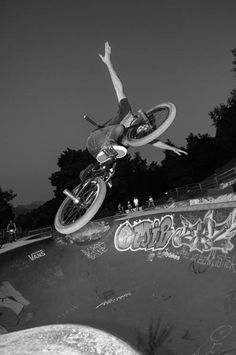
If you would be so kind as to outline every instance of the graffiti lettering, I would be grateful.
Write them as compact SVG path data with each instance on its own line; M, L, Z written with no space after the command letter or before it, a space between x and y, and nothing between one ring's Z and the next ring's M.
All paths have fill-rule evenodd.
M204 256L201 254L195 254L191 257L191 261L195 261L200 264L205 265L212 266L210 267L224 268L235 273L236 273L236 258L235 256L229 257L224 254L221 254L217 255L217 251L216 250L212 250L208 255Z
M184 247L178 251L178 255L182 256L186 259L189 259L193 262L195 262L201 265L205 265L207 266L226 269L231 272L236 273L236 256L234 256L230 257L224 254L217 254L217 250L211 250L211 251L206 254L208 255L196 253L192 254L188 251L186 246L182 246Z
M220 326L213 331L210 336L210 340L214 342L218 342L224 340L232 331L232 326L230 325L222 325L224 326Z
M168 215L159 220L160 219L148 220L143 220L132 224L128 221L127 221L120 225L116 231L114 239L114 243L117 250L122 251L130 250L134 251L139 250L162 250L166 247L169 242L174 230L173 225L173 216Z
M150 252L148 255L147 260L148 261L152 262L155 257L156 254L154 252Z
M158 251L157 256L157 257L161 258L162 257L173 258L171 259L179 260L180 258L180 256L170 252L167 250L163 250L165 251Z
M90 259L94 260L98 257L105 253L108 249L107 250L106 246L104 242L99 242L95 244L86 248L87 249L81 249L81 252L85 255Z
M191 251L197 250L201 253L210 251L211 250L219 250L223 253L226 254L234 248L234 246L231 241L232 237L234 237L236 233L236 209L234 209L224 221L219 223L216 222L213 217L213 211L208 211L202 221L200 218L194 223L190 221L186 218L184 216L180 215L182 226L176 229L173 236L172 240L173 246L178 248L184 245L188 246Z
M201 274L205 273L208 267L207 266L202 268L203 267L199 267L201 266L195 264L195 261L192 261L189 266L189 269L193 271L196 274Z
M118 298L113 298L113 299L111 298L103 302L96 306L96 310L97 309L102 306L106 306L114 303L119 301L132 295L131 292L127 292L129 293L126 293L122 295L117 297Z
M230 335L232 331L232 326L230 325L222 325L215 329L210 335L209 340L208 340L202 345L201 345L193 355L206 355L215 354L217 350L217 349L223 345L222 341Z
M115 248L119 251L125 251L130 250L135 251L139 250L152 251L164 250L172 239L173 248L188 248L189 252L197 251L201 254L203 254L202 259L199 255L199 263L204 262L206 254L208 259L209 252L215 251L219 251L226 256L235 247L231 240L236 234L236 208L229 213L227 217L221 218L220 223L218 217L216 221L213 217L214 211L210 210L201 218L195 219L191 217L187 218L180 214L181 227L174 228L173 215L167 215L163 216L159 219L155 217L152 221L150 218L132 222L126 221L119 226L115 232L114 241ZM229 259L225 258L224 264L226 268L233 270L234 273L236 269L236 260ZM223 256L219 256L216 262L216 267L223 262ZM187 251L185 257L188 258Z

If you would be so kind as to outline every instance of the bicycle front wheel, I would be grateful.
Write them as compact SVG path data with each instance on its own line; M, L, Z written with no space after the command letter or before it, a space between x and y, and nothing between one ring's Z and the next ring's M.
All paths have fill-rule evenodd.
M62 234L68 234L73 233L77 231L87 224L95 215L101 206L105 198L106 194L106 183L99 177L97 177L92 180L86 181L82 184L78 185L73 191L75 195L80 201L77 205L72 201L70 197L66 197L59 208L57 213L55 217L54 224L57 231Z
M123 144L135 147L145 145L150 143L156 139L167 130L174 120L176 115L176 110L175 106L171 103L162 103L146 111L147 121L140 122L140 125L135 125L128 128L125 136L123 137L122 142Z

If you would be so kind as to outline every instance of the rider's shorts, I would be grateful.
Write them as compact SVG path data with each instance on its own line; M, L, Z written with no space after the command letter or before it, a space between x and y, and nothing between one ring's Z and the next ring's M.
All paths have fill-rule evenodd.
M118 116L117 116L106 123L106 124L103 128L97 129L90 134L87 140L87 148L91 155L96 158L98 153L101 151L102 147L111 144L115 144L124 131L124 127L120 123L131 111L131 107L126 97L119 102L119 107Z

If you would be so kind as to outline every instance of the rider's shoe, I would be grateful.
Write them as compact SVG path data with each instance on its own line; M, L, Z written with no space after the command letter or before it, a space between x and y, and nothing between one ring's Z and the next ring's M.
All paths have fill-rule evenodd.
M96 158L99 163L103 163L111 159L112 158L122 158L127 154L127 150L124 146L118 145L110 145L103 147L103 148L98 154Z

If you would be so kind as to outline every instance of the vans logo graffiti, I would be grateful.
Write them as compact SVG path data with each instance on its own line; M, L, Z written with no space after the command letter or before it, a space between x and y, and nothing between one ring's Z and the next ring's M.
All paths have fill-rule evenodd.
M45 252L41 249L42 250L35 251L37 252L32 253L29 255L28 256L32 262L33 261L34 261L42 257L46 256Z

